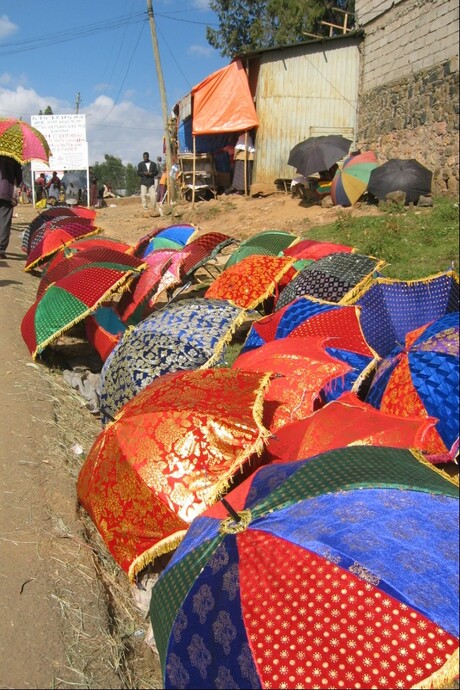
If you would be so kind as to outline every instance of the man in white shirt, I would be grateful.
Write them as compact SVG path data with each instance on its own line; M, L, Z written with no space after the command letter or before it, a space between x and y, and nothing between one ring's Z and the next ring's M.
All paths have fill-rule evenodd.
M148 209L149 200L151 205L152 209L156 209L156 196L155 181L158 171L157 164L150 160L148 152L143 152L143 160L138 165L137 174L140 178L141 187L140 188L142 205L144 209Z

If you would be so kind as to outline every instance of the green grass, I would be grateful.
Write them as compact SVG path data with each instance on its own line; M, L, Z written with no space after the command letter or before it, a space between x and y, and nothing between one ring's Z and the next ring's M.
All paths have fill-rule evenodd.
M304 238L350 245L356 248L359 253L373 256L386 261L387 265L380 271L384 276L404 280L418 279L453 268L458 272L459 259L458 212L458 204L451 199L440 197L434 199L434 206L426 208L407 208L393 204L389 206L379 205L384 211L384 215L354 218L345 210L333 224L311 228L304 234Z

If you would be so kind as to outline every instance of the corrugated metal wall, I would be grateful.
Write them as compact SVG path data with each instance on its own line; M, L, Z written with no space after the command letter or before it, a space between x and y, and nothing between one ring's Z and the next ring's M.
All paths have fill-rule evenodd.
M253 61L254 69L259 69L256 92L256 108L260 123L256 137L256 155L254 165L253 183L272 184L276 178L293 178L296 174L295 168L287 165L290 150L293 146L307 137L325 134L342 134L353 140L356 129L359 71L359 38L292 47L283 50L261 53L255 61L249 59L249 72Z

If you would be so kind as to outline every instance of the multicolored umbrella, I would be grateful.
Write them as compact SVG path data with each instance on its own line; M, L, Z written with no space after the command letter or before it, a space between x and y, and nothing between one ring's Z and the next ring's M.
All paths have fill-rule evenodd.
M116 309L116 304L112 303L107 303L98 307L95 312L87 316L85 320L85 324L86 336L88 341L98 353L102 361L105 362L109 355L122 337L127 327L121 320Z
M421 194L427 196L431 195L432 172L415 159L391 159L376 168L371 172L368 184L368 191L374 195L378 200L385 200L387 194L398 191L404 192L406 196L405 203L417 203Z
M133 269L141 272L145 267L145 262L141 259L114 249L96 245L95 247L77 251L66 248L59 252L61 256L59 261L52 260L50 264L46 268L41 276L37 292L37 298L40 299L51 284L57 282L77 269L87 266L110 268L117 270L126 270Z
M321 337L330 339L326 345L326 352L333 357L349 365L352 369L347 375L335 377L321 392L321 398L326 402L336 399L345 391L359 389L365 378L364 373L376 357L376 353L368 344L361 329L359 308L353 306L341 305L311 298L302 297L295 300L278 311L263 318L252 324L250 331L242 349L243 353L251 350L271 341L291 337Z
M137 323L149 313L147 311L149 298L153 296L159 286L160 281L163 275L170 264L173 257L179 253L175 250L156 250L145 256L145 262L147 266L146 270L132 282L130 289L124 292L120 299L117 309L122 321L131 325Z
M73 209L69 207L58 206L51 208L47 208L33 219L24 232L21 243L21 248L24 253L29 254L42 237L42 230L46 224L58 224L59 220L70 217L85 218L95 219L96 211L79 207Z
M193 278L197 270L202 267L206 268L208 264L215 261L218 255L222 250L235 242L235 239L223 233L211 232L199 236L189 242L186 247L187 256L184 262L181 266L181 273L184 281Z
M352 141L340 135L324 135L326 136L310 137L299 143L291 149L287 163L296 168L297 171L305 177L317 173L328 170L348 153L351 145Z
M353 298L354 294L370 282L374 273L382 268L387 263L374 257L355 253L348 253L338 252L322 258L310 264L297 274L281 292L275 306L275 312L300 296L309 296L337 303L346 303Z
M197 517L152 590L150 615L166 688L380 688L447 687L458 674L458 595L458 485L405 449L374 447L352 447L333 450L306 461L264 466L214 506Z
M138 324L127 331L108 357L101 371L100 392L101 419L103 423L114 417L123 405L156 378L165 374L182 370L206 368L223 361L226 346L236 330L248 317L245 311L223 300L209 300L202 298L191 298L174 303L169 303L161 310L154 312Z
M269 439L266 452L271 461L280 462L288 462L308 458L333 449L353 445L363 445L395 447L428 451L425 439L438 420L431 418L409 417L404 418L382 413L359 399L355 393L345 393L336 400L329 403L300 420L292 422L276 430L276 435Z
M119 290L123 289L136 274L138 270L130 266L124 269L94 266L84 266L49 286L41 298L35 300L34 304L29 308L21 323L21 334L34 360L49 345L54 342L67 331L97 309L102 303L106 301Z
M452 270L417 280L406 281L380 277L375 279L355 297L354 302L360 309L360 322L367 341L381 357L386 357L399 344L403 343L408 332L459 309L459 275Z
M459 312L454 312L409 333L406 337L404 346L397 346L390 355L377 363L375 373L365 401L385 413L404 417L413 416L438 418L436 427L430 435L430 454L438 457L437 462L446 462L452 460L450 452L458 440L459 434Z
M293 258L252 255L243 259L220 274L205 293L205 298L225 299L242 308L251 309L255 308L274 294L277 287L294 262Z
M341 170L337 171L333 179L330 192L334 204L346 207L354 205L366 191L371 173L379 165L375 153L371 151L367 151L356 155L348 157L344 162Z
M278 256L288 248L300 240L297 236L287 232L275 230L268 230L255 234L246 240L241 242L236 250L231 254L226 263L224 269L225 270L239 262L241 259L254 254L258 254L272 256Z
M13 118L0 118L0 155L14 158L18 163L22 165L33 160L38 160L48 164L51 153L49 145L44 135L37 129L19 119Z
M155 250L166 249L180 250L196 235L197 231L196 227L188 224L182 225L172 225L157 232L151 237L142 251L141 256L145 258Z
M219 498L246 467L250 457L261 453L267 433L261 422L262 397L268 376L222 368L206 370L177 372L158 378L125 405L112 423L98 436L86 459L78 477L77 490L79 501L88 512L117 563L127 572L131 580L155 558L176 548L194 518Z
M24 271L31 271L78 238L88 237L102 233L103 229L94 225L92 220L83 218L78 219L71 217L67 217L59 220L59 224L52 224L44 226L40 232L41 238L27 256Z
M329 339L318 337L292 337L272 341L239 355L232 364L233 368L264 373L272 372L279 375L271 381L264 398L264 424L273 433L285 425L305 417L313 412L322 389L338 377L343 377L352 370L349 365L330 356L324 348Z

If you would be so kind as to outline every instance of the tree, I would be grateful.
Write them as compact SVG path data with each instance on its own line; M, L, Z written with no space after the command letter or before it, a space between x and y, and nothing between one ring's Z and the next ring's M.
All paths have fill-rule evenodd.
M217 30L207 26L207 39L211 46L219 50L222 56L232 58L235 54L296 43L307 40L307 33L329 37L330 27L320 23L326 21L341 26L343 22L343 14L337 10L354 11L354 0L337 0L336 4L322 0L210 0L210 8L216 13L219 23ZM332 28L334 34L340 33L339 29ZM353 25L349 18L348 29Z
M93 170L95 175L98 180L98 186L100 187L105 183L110 182L114 190L120 189L125 189L125 168L120 158L109 154L104 154L105 161L101 163L97 162L93 165Z

